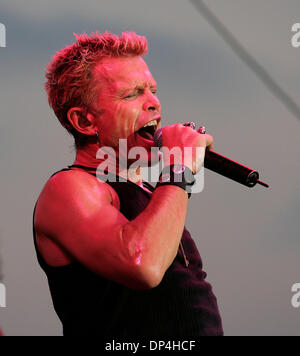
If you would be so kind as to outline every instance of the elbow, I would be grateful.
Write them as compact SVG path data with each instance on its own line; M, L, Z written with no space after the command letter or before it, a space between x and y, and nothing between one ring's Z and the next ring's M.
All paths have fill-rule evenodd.
M161 283L163 276L159 275L157 276L150 276L152 277L148 279L147 284L147 289L152 289L156 287Z
M130 225L126 225L126 229L123 229L122 234L122 239L126 258L129 263L129 270L131 270L131 282L128 286L133 289L142 290L146 290L154 288L158 286L162 280L164 273L156 261L154 261L149 255L149 250L145 246L143 242L145 240L137 236L137 230L130 230Z
M131 270L128 287L133 289L140 290L147 290L152 289L158 286L161 282L164 275L159 267L154 263L149 263L145 261L147 260L146 256L142 256L142 251L139 255L139 258L136 258L130 262L131 267L130 270Z
M140 286L141 287L137 289L147 290L152 289L158 286L161 282L163 278L163 274L160 270L160 269L152 265L151 266L147 266L139 267L140 269L139 276L140 274L140 281L141 281Z

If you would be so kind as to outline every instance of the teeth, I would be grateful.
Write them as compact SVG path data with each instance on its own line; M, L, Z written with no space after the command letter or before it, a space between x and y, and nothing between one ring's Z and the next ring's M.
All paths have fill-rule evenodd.
M157 124L157 120L152 120L152 121L144 125L143 127L152 126L158 125Z

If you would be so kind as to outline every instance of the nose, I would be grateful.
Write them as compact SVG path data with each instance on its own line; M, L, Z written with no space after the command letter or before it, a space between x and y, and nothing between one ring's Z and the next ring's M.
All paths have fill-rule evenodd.
M150 93L147 97L143 106L143 110L146 111L156 111L160 112L160 102L156 95L151 92Z

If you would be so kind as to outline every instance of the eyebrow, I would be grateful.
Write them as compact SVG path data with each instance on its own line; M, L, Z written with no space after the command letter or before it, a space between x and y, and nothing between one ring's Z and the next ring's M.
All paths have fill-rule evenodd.
M123 87L118 90L119 95L120 94L123 94L128 91L133 90L140 89L144 89L149 85L150 88L157 88L157 84L155 83L139 83L133 86Z

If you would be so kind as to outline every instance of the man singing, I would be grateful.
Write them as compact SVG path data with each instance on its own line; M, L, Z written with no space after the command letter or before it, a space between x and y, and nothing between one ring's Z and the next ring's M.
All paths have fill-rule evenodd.
M161 107L157 95L157 85L142 56L147 53L147 39L134 33L124 33L120 36L107 33L76 36L76 42L58 52L47 67L46 78L46 88L50 105L61 123L75 139L76 155L74 164L52 175L45 185L37 201L34 212L34 239L39 263L47 276L55 310L62 323L64 335L95 335L103 337L164 337L173 338L223 335L222 325L215 296L209 283L205 281L206 274L202 269L202 261L194 241L184 226L188 207L188 189L193 182L185 177L195 175L201 168L204 157L196 148L201 147L203 152L213 146L213 138L209 135L200 133L188 125L177 124L163 127L162 146L170 151L175 147L183 151L185 147L192 147L190 155L184 155L179 159L167 154L162 155L166 167L171 173L167 180L162 180L154 187L141 179L141 166L149 166L160 158L159 152L153 153L155 131L161 127ZM120 140L126 140L128 150L138 147L147 152L146 156L140 157L138 166L134 165L135 159L126 157L123 151L119 151ZM107 170L99 168L103 162L116 162L107 166Z

